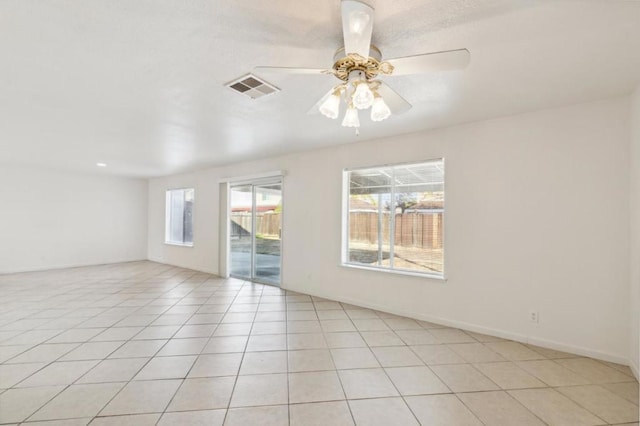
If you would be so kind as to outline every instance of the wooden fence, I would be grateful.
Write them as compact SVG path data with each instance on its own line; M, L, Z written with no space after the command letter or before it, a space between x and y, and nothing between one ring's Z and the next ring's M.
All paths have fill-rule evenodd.
M395 244L399 246L441 249L443 245L443 217L441 212L431 213L395 213ZM378 236L378 212L350 212L350 241L377 244ZM255 234L271 237L279 236L281 227L281 213L257 213ZM231 220L235 225L231 227L231 238L237 238L251 234L251 214L246 212L236 212L231 214ZM389 212L384 212L382 219L382 229L383 243L389 243L390 227Z
M280 237L281 221L281 213L270 213L256 213L256 227L255 229L256 235L262 235L270 237ZM247 235L250 235L252 229L251 222L251 212L235 212L231 214L231 220L235 225L231 227L231 238L237 238Z
M443 219L442 212L428 213L395 213L395 230L394 234L395 245L407 247L416 247L436 249L441 249L443 245ZM379 220L377 212L350 212L349 236L350 241L377 244L378 238L378 224ZM389 243L390 227L389 212L382 212L382 237L383 243Z

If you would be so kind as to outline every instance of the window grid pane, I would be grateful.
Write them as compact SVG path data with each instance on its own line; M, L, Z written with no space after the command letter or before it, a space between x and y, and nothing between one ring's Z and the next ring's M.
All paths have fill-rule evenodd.
M194 191L193 189L187 189L184 193L184 202L183 225L183 243L187 243L189 244L193 243L193 213Z
M167 191L167 211L166 242L178 244L192 244L193 240L193 213L194 189L178 189Z
M443 250L444 178L444 161L440 159L418 164L406 164L346 172L349 186L346 249L347 256L344 263L387 269L442 276L444 271Z
M384 266L388 264L390 257L391 219L388 207L389 197L385 195L391 193L392 169L388 168L364 170L352 173L349 180L350 184L349 207L349 226L348 251L350 263Z

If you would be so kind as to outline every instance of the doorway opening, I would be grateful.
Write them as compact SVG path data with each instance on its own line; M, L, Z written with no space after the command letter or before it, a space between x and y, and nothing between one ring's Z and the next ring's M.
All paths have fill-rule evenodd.
M230 221L229 238L230 272L231 276L267 284L279 286L281 281L282 215L282 178L276 178L248 183L230 185L229 204L229 217Z

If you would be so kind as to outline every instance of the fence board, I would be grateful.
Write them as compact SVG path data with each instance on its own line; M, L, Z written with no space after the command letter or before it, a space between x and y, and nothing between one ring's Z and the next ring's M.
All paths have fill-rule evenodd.
M256 215L255 233L268 236L279 236L281 227L281 213L260 213ZM252 229L251 218L251 214L246 212L237 212L231 214L230 217L231 221L237 225L232 227L232 237L239 236L239 233L250 234Z
M442 232L443 220L442 213L413 213L395 214L395 244L406 247L416 247L442 249ZM378 212L350 212L349 240L377 244L378 236ZM256 233L269 236L279 235L281 227L281 213L259 213L256 217ZM249 234L251 231L251 214L245 212L231 213L231 220ZM383 243L389 244L390 229L389 212L383 212L382 237Z
M442 213L412 213L395 214L395 244L404 247L442 248ZM377 243L378 235L378 212L350 212L350 218L349 237L351 241L373 243ZM382 231L382 237L383 243L389 243L390 229L389 212L384 212Z

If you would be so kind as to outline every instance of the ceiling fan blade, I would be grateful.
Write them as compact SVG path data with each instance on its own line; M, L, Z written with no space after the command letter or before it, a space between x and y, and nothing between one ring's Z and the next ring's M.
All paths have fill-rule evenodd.
M396 92L387 85L380 81L380 85L377 90L378 94L380 95L387 105L391 111L393 115L398 115L403 113L407 111L412 108L412 105Z
M458 50L452 50L405 57L385 60L389 63L394 66L393 76L425 73L430 72L456 70L465 68L469 64L470 58L470 52L466 49L460 49Z
M268 73L291 74L317 75L327 74L326 69L303 68L289 67L278 67L262 66L254 67L254 71Z
M350 54L355 53L365 58L369 57L373 25L373 15L374 9L368 5L358 0L342 0L341 6L344 42L346 54Z
M323 96L320 99L316 104L307 111L307 114L310 115L319 114L319 111L320 107L329 96L333 93L335 89L333 88L332 88Z

